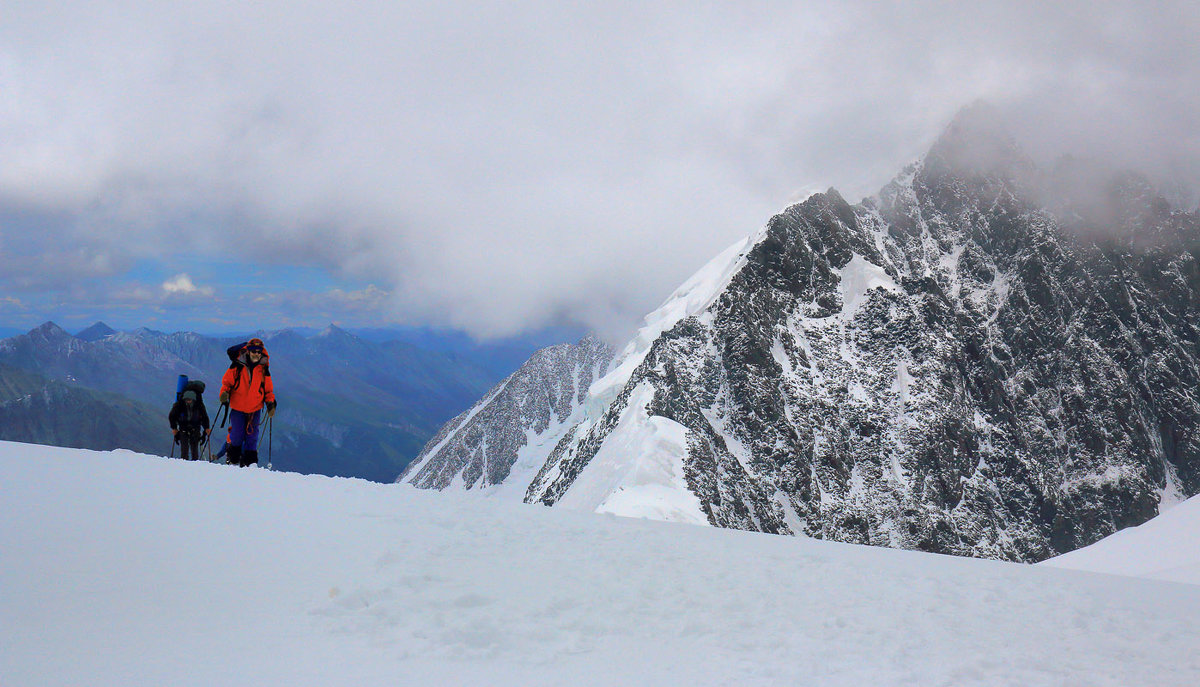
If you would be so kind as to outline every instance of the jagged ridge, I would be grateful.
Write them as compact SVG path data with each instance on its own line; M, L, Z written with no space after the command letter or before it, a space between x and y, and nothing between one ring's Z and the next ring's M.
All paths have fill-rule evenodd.
M1080 204L1046 190L1067 188L1036 168L1002 132L980 123L977 111L956 121L926 156L873 198L852 207L831 189L774 216L763 232L720 262L712 292L670 300L584 401L585 414L560 440L526 490L527 501L633 514L629 493L676 502L667 517L736 528L1031 562L1086 545L1122 527L1146 521L1164 504L1200 492L1200 353L1200 221L1195 214L1173 212L1135 176L1114 177L1099 191L1111 206L1099 216L1076 212Z
M613 356L612 349L596 337L587 336L575 345L561 344L537 351L527 363L495 387L477 404L448 423L426 445L419 456L398 479L423 488L444 489L457 482L467 489L528 482L529 476L541 466L561 431L578 421L578 416L591 384L604 373Z

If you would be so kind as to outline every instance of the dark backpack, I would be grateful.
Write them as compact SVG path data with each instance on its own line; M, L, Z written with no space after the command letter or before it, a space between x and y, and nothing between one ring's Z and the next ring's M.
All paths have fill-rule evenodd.
M190 380L186 382L182 388L177 390L176 401L181 401L184 392L189 391L195 392L197 396L197 401L203 403L203 393L206 388L206 384L200 380Z

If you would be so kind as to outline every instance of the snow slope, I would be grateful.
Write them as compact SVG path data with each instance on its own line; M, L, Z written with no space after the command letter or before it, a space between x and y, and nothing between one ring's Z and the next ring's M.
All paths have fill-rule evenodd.
M1173 507L1143 525L1122 530L1092 545L1043 562L1047 566L1100 572L1195 584L1200 585L1200 495Z
M0 442L0 680L7 687L35 685L776 685L1200 685L1200 586L590 514L368 482L191 463L123 452L104 453Z

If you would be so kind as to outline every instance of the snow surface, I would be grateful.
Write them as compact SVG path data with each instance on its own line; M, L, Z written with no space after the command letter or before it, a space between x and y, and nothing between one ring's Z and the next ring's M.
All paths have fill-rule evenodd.
M1094 571L1200 585L1200 495L1178 504L1143 525L1119 531L1092 545L1043 562L1044 566Z
M688 489L684 477L684 463L687 453L686 427L665 417L650 416L646 408L653 398L654 388L645 381L636 387L629 399L630 412L625 414L583 472L559 502L560 507L591 512L708 526L708 520L697 497Z
M1121 685L1192 686L1200 684L1200 585L993 562L575 512L392 485L171 460L119 451L107 453L0 442L0 682L7 687L55 685L698 685ZM1184 522L1162 519L1158 547L1179 547L1169 529ZM1194 515L1200 502L1193 499L1166 514Z

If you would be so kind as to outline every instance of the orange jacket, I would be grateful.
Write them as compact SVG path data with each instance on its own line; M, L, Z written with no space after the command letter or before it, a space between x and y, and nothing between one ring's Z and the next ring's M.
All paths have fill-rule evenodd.
M262 408L265 403L275 403L272 380L265 360L252 367L239 362L225 372L222 379L221 394L230 393L229 403L230 409L252 414Z

